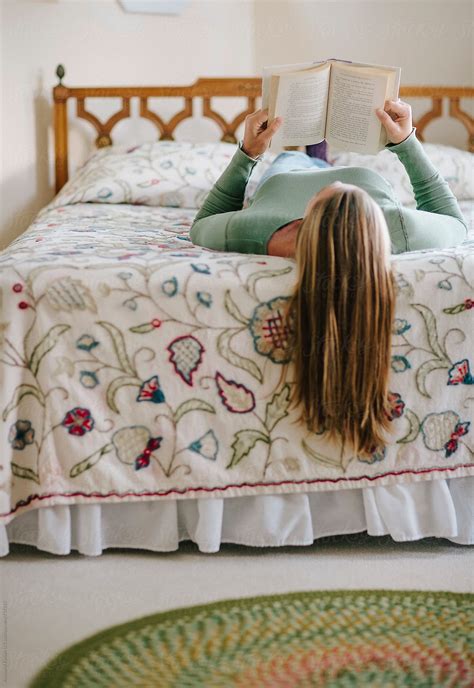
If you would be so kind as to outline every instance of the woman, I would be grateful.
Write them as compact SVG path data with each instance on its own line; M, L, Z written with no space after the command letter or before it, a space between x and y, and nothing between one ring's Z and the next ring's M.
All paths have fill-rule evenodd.
M331 440L340 433L361 458L369 456L385 443L383 433L390 428L391 412L388 388L391 352L391 330L395 307L395 294L390 254L429 248L441 248L461 243L467 237L467 226L455 197L418 142L409 104L390 100L376 113L386 130L389 142L386 147L398 156L405 167L414 190L417 208L409 209L401 206L390 185L380 174L362 167L328 167L324 169L294 170L269 176L258 188L248 208L242 209L246 185L254 166L263 155L282 120L277 118L267 126L267 110L259 110L246 118L244 137L230 163L206 198L193 223L189 235L194 243L213 249L296 258L297 279L287 311L294 368L293 403L301 406L301 417L312 432L326 432Z

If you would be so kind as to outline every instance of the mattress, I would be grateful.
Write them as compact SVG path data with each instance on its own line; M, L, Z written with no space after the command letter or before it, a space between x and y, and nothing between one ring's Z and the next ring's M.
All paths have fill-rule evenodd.
M385 452L363 461L290 424L287 388L276 388L283 351L280 331L267 333L278 321L278 301L287 298L294 276L294 262L283 258L220 253L193 246L187 237L195 209L78 203L68 206L45 208L28 230L1 255L3 378L1 394L3 465L0 474L0 555L8 552L8 542L22 542L62 554L74 549L95 555L108 546L141 546L162 551L176 547L181 539L194 539L203 551L217 551L220 541L256 545L306 544L323 535L363 531L406 540L435 535L464 543L472 543L473 414L470 369L474 338L469 300L473 297L474 232L458 247L394 256L398 290L392 364L393 432ZM474 202L460 202L472 224Z

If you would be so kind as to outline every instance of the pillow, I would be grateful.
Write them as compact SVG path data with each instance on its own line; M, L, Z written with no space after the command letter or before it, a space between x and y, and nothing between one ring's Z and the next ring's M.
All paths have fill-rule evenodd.
M474 199L474 154L457 148L439 144L422 143L425 152L447 182L458 200ZM407 205L415 205L415 200L408 174L396 155L385 148L376 155L366 155L348 152L330 152L328 159L334 165L367 167L379 173L390 182L402 204Z
M49 207L88 202L99 203L117 203L184 208L199 208L212 187L229 163L237 148L237 144L221 142L211 143L196 143L177 141L158 141L145 143L131 148L123 145L110 146L98 150L77 170L53 200ZM246 192L247 197L276 154L267 152L261 163L254 167Z

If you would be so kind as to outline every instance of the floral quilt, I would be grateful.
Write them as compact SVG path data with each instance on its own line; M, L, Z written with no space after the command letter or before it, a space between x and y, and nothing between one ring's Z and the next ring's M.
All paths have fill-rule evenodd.
M247 495L340 489L474 475L474 236L456 248L406 253L393 258L397 279L397 310L393 328L391 376L392 432L385 449L365 461L296 423L288 408L291 379L279 383L281 364L288 359L287 336L281 313L296 276L294 261L277 257L224 253L193 246L187 235L196 209L80 203L43 209L30 228L0 255L0 522L6 524L18 514L43 505Z

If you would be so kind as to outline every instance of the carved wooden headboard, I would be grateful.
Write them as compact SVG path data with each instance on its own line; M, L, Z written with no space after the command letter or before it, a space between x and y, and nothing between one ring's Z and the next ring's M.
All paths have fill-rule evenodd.
M60 82L53 88L55 147L55 187L57 193L68 180L68 131L67 102L69 98L76 99L76 116L90 122L97 131L96 147L112 145L111 131L117 122L130 116L130 98L138 98L140 103L139 114L156 125L159 133L158 140L173 140L173 131L182 120L193 116L193 98L201 98L203 103L202 116L213 119L222 131L221 141L237 143L236 130L248 114L256 110L256 99L261 96L261 77L200 78L191 85L140 87L82 87L70 88L61 83L66 71L61 64L55 70ZM428 123L441 116L443 99L449 99L449 116L459 120L465 127L468 133L468 150L474 151L474 119L460 108L460 98L474 98L474 87L461 87L409 86L400 88L400 96L404 98L431 98L431 109L418 118L416 125L418 138L423 141L423 132ZM122 108L103 123L86 109L85 98L122 98ZM184 108L166 122L157 114L148 108L148 97L178 97L184 98ZM247 108L229 121L211 108L211 97L247 97Z

